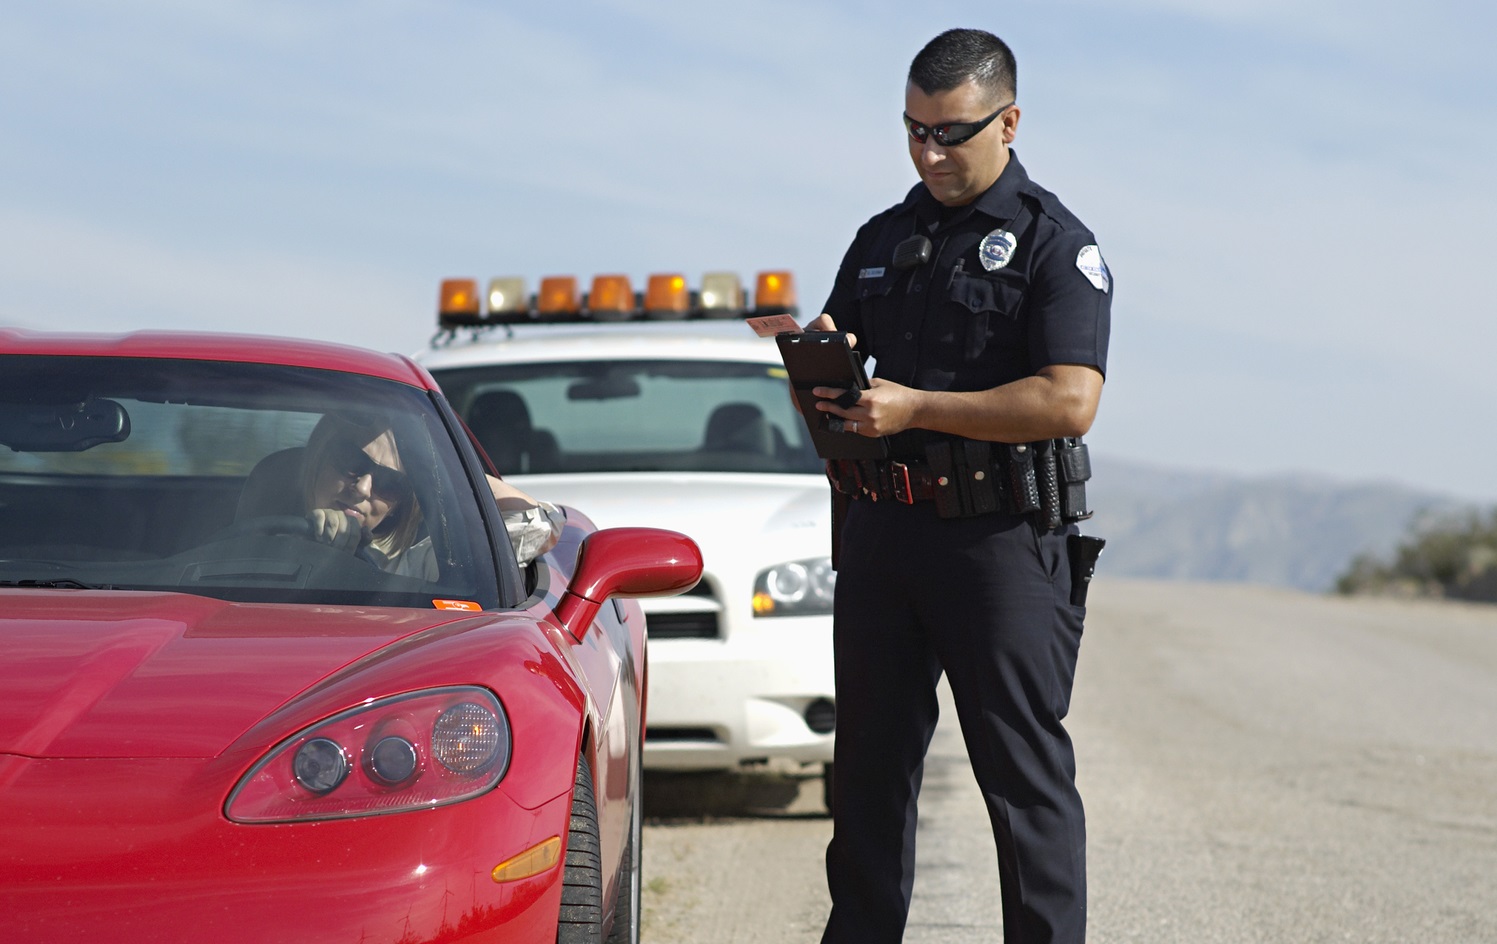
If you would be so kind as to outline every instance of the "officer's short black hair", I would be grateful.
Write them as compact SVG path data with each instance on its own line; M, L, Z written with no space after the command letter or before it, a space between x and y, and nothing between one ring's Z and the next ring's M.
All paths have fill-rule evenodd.
M989 32L975 29L952 29L939 34L917 53L910 66L908 81L928 95L952 90L970 79L995 99L1012 100L1016 95L1016 64L1012 51L1001 39Z

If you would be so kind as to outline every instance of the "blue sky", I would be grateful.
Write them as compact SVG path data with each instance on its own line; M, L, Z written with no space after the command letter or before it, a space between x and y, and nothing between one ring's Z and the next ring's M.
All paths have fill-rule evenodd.
M410 353L432 334L437 285L442 277L627 272L639 283L652 271L793 269L806 313L818 308L854 229L914 183L899 119L907 61L929 37L950 26L982 26L1004 36L1018 55L1023 116L1016 147L1032 177L1054 191L1094 230L1117 281L1110 374L1091 442L1098 454L1253 475L1298 471L1350 481L1396 481L1476 500L1497 501L1497 438L1488 431L1497 391L1490 221L1497 208L1497 69L1488 48L1497 28L1492 4L1371 0L1021 0L992 4L918 3L494 2L56 1L8 8L0 60L0 325L104 331L188 327L309 336Z

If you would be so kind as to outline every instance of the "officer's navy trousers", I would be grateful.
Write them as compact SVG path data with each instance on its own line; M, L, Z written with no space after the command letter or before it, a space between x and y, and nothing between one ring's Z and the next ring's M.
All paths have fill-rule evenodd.
M834 833L826 855L832 907L822 944L894 944L902 939L914 880L917 803L925 755L938 720L936 685L943 669L949 680L971 764L986 804L997 849L1005 940L1009 944L1079 944L1085 939L1085 816L1075 784L1074 752L1062 722L1067 713L1082 629L1083 609L1071 606L1065 530L1045 532L1027 517L992 514L958 519L939 519L932 503L852 502L842 535L835 604L837 727L833 791Z

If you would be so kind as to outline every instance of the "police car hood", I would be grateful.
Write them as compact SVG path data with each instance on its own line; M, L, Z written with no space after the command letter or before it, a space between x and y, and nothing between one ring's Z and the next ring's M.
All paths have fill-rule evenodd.
M829 549L830 486L822 475L703 473L685 475L665 473L611 474L514 476L512 482L535 497L583 509L598 527L649 526L681 531L694 539L711 559L713 546L738 549L758 541L775 544L783 550L822 542L821 555Z

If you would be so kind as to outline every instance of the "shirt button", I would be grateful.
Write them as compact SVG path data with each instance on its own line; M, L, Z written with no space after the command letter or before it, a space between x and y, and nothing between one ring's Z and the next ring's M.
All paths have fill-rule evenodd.
M923 291L923 284L919 283L915 283L912 287L912 291L915 293L919 293Z
M909 331L904 334L904 339L908 341L908 340L912 340L913 336Z

